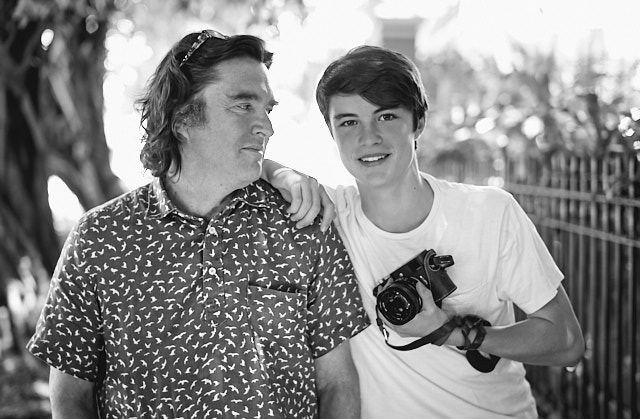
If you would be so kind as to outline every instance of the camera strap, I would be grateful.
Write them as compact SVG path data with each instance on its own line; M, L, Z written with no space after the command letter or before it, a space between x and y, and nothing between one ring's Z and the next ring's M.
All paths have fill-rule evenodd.
M491 326L489 322L477 316L470 315L468 316L454 316L439 328L425 336L405 345L392 345L389 341L389 334L379 316L376 317L376 324L383 334L386 344L393 349L401 351L407 351L415 349L428 344L433 344L441 347L455 328L461 328L465 341L465 345L457 348L461 350L466 350L465 356L472 367L481 372L485 373L492 372L501 358L487 353L488 357L477 350L485 336L486 332L483 326ZM468 336L471 329L476 329L476 335L473 342L469 342Z
M428 344L433 344L440 346L444 343L451 333L457 327L452 319L431 333L405 345L392 345L389 341L389 333L384 327L384 325L380 317L376 317L376 322L384 337L387 345L395 350L406 351L415 349Z

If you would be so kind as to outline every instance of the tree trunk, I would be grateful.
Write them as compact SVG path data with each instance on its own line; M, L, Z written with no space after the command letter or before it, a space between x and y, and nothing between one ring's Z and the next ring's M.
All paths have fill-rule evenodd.
M124 187L111 170L102 119L103 111L102 82L104 76L105 40L109 10L92 11L91 26L86 16L72 9L58 10L55 2L47 3L5 0L0 7L1 30L0 37L0 206L0 304L9 306L14 330L23 332L13 339L13 349L20 350L32 328L61 248L61 241L55 230L48 199L48 178L54 175L59 176L77 196L82 206L87 210L125 191ZM54 39L46 50L41 44L41 35L45 29L53 29ZM30 7L39 6L37 15Z

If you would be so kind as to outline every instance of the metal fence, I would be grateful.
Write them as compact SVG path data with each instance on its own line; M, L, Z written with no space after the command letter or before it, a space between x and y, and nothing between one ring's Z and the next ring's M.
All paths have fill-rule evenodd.
M638 303L640 299L640 166L637 156L609 154L601 158L572 156L558 153L544 163L538 158L504 158L504 168L493 174L493 180L503 181L503 187L514 195L531 218L565 276L564 284L582 328L587 347L584 359L575 369L527 366L527 374L536 395L541 417L556 418L597 419L605 418L640 419L640 369ZM486 170L476 172L477 168L470 169L460 162L439 162L435 175L487 183ZM473 175L481 172L482 179Z

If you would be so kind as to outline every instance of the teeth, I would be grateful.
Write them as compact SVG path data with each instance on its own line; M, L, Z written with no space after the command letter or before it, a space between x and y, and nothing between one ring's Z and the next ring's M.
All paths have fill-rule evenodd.
M365 162L375 162L383 159L387 156L381 155L383 156L378 156L364 157L359 160L361 160Z

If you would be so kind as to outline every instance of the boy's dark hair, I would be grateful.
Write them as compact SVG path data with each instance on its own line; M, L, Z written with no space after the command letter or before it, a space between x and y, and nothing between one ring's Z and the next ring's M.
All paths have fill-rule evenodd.
M181 140L176 130L180 123L186 123L190 125L204 123L205 112L205 103L200 94L205 87L217 80L218 74L216 67L221 62L240 57L249 57L270 67L273 54L265 49L263 39L248 35L225 36L214 31L203 31L189 34L176 43L162 60L149 80L144 95L137 101L141 114L141 125L145 132L142 139L144 144L140 156L144 168L150 171L153 176L164 177L174 164L175 173L179 173L181 168L180 145Z
M316 100L326 123L330 128L329 115L329 103L332 96L339 94L352 94L359 95L371 103L384 108L403 107L412 112L414 131L420 119L424 117L428 108L426 92L422 83L419 70L412 61L402 54L384 48L364 45L355 48L331 63L325 71L318 84L316 91Z

